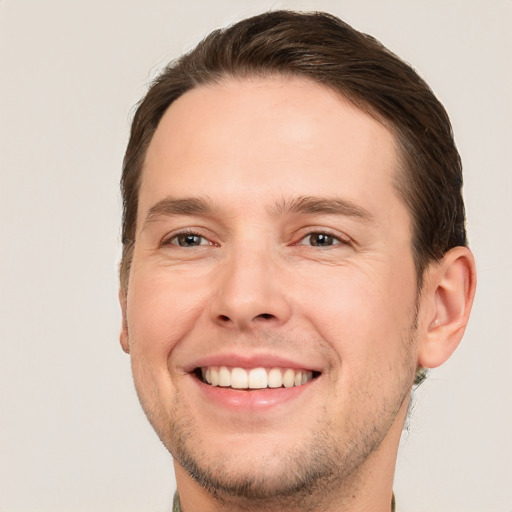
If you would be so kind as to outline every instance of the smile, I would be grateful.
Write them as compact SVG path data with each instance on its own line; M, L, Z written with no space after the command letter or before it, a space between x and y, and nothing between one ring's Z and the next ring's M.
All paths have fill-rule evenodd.
M270 368L258 367L250 369L246 369L239 367L215 366L202 367L197 369L197 373L203 382L212 386L227 387L240 390L246 389L287 388L302 386L313 379L318 376L318 372L288 368L282 368L278 367Z

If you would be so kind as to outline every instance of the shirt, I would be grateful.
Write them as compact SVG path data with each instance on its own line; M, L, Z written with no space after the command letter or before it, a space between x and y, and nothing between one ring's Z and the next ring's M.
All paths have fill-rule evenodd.
M175 512L182 512L178 493L176 492L174 496L173 503L173 507L172 511ZM394 492L392 496L391 508L391 512L396 512L396 508Z

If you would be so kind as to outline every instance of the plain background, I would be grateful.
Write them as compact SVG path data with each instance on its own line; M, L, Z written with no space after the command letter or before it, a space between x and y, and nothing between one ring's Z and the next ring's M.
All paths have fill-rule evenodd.
M119 234L120 203L118 181L133 108L158 70L171 59L189 49L211 30L270 8L325 9L376 37L420 71L449 111L465 168L465 194L471 243L478 262L479 284L474 311L464 342L446 366L434 372L416 394L413 414L399 453L395 488L400 512L512 512L512 335L511 216L512 178L512 4L511 0L271 1L0 0L0 512L121 511L169 512L174 483L171 460L140 411L131 380L128 357L120 350L116 268L120 253Z

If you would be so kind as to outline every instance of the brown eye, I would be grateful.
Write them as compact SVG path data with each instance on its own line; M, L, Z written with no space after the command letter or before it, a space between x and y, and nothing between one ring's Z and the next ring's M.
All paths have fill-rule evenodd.
M327 247L340 244L341 243L339 239L332 235L327 233L317 232L319 233L311 233L305 237L301 242L301 245L310 245L316 247Z
M208 240L201 236L193 233L184 233L177 235L171 239L168 243L182 247L189 248L187 247L192 247L204 245L208 245L209 244Z

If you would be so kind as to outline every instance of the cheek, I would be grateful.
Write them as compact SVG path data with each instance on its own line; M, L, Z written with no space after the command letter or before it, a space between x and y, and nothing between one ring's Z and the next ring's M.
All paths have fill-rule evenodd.
M305 315L324 340L329 343L341 362L343 370L350 373L367 371L369 366L382 366L392 369L399 361L403 361L404 342L410 335L410 328L413 321L416 292L414 279L409 271L398 274L382 268L369 272L359 269L347 268L315 280L315 286L304 286L308 291L304 298Z
M177 278L168 269L157 273L153 271L145 273L140 268L131 277L128 293L127 314L131 364L134 382L140 402L154 428L160 433L164 432L168 423L170 411L169 406L171 398L175 393L181 374L169 365L170 356L180 342L193 328L205 307L205 293L201 294L199 283Z
M205 309L208 293L197 278L183 279L164 269L164 271L145 275L141 272L134 275L129 287L127 310L128 330L130 338L132 357L143 357L147 360L167 358L176 345L192 328Z

